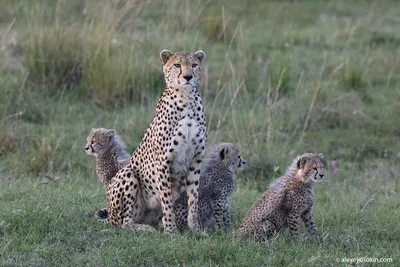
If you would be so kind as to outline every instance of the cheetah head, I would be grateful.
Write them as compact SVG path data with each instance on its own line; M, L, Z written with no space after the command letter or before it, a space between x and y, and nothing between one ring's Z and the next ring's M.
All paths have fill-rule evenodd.
M93 128L90 133L87 137L87 142L85 148L86 152L90 155L92 155L96 157L100 156L107 152L110 148L111 146L116 133L115 130L111 129L99 128Z
M325 163L323 159L323 155L322 153L316 154L311 153L307 153L300 156L297 161L297 167L298 169L301 173L305 183L306 182L314 181L314 182L323 180L324 174L324 167Z
M160 57L164 65L163 70L167 86L167 87L189 89L197 88L200 82L201 64L205 57L205 53L200 50L194 53L178 52L174 53L168 50L164 50L160 52Z
M219 160L223 162L224 164L225 165L234 170L237 169L242 169L243 167L246 163L244 159L242 158L242 154L240 150L234 145L230 143L223 143L219 145L210 153L218 153Z

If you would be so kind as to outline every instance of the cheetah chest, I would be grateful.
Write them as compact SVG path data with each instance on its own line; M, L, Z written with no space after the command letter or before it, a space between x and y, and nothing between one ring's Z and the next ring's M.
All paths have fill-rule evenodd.
M179 121L175 132L172 138L172 146L174 151L172 164L171 169L171 174L175 177L186 177L190 166L189 166L191 162L200 151L204 150L205 142L205 131L204 126L200 125L199 120L196 118L201 115L196 114L192 111L185 113Z
M287 209L290 210L296 210L301 213L302 213L307 210L313 205L314 193L313 188L295 188L291 190L289 190L287 197L288 198L287 203Z

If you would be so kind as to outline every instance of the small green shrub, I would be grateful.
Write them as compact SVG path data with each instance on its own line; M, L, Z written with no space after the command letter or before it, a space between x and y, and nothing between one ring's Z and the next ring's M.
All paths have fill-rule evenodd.
M339 82L340 86L347 91L352 90L361 90L366 86L366 82L364 78L364 72L361 68L353 66L348 63L337 72L336 76Z
M344 68L341 78L341 84L347 89L359 89L364 87L365 86L365 82L363 78L363 73L360 69L350 68Z
M347 91L353 91L357 92L364 101L369 101L371 100L368 94L367 89L367 82L365 78L365 71L357 67L347 66L345 66L339 73L339 83L342 88Z
M292 79L290 67L285 66L287 67L281 67L275 68L272 70L271 77L271 86L274 88L278 88L280 93L284 95L289 93L293 91L294 89L291 84Z
M75 84L79 84L82 74L81 65L83 60L82 49L83 41L80 37L79 29L75 25L67 26L59 26L55 25L42 27L44 26L33 23L30 27L28 36L23 45L24 60L24 64L29 74L28 79L35 84L44 85L49 85L51 94L58 94L63 86L70 86Z

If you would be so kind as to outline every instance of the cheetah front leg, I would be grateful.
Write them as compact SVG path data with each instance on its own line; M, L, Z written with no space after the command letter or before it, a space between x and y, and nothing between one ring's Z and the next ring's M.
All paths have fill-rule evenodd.
M230 228L232 224L232 220L231 215L229 211L229 207L227 202L225 205L224 213L224 217L223 219L225 228Z
M287 221L289 228L289 230L291 234L296 241L297 242L299 235L299 227L300 213L296 210L292 210L288 215Z
M203 159L204 151L205 144L199 144L199 146L204 148L199 151L195 155L189 166L189 173L187 177L186 186L186 191L188 198L188 227L194 232L200 232L200 225L199 202L199 188L200 176L201 164Z
M311 235L316 237L319 242L319 237L317 233L316 227L312 213L312 207L308 208L302 215L301 213L301 217L304 223L304 224L308 231Z
M225 204L223 199L219 199L221 200L216 200L213 204L213 213L215 220L215 229L218 230L223 229L224 227L228 228L231 224L231 219L227 203L226 202Z
M162 215L162 220L164 232L168 234L172 234L176 233L177 229L175 215L173 208L172 185L171 187L170 167L168 163L164 162L159 164L157 170L159 174L159 190L161 202L162 210L163 214Z

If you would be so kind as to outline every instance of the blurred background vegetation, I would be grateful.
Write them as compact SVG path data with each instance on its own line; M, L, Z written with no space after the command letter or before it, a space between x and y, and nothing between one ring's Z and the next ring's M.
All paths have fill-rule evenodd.
M261 180L279 175L296 154L311 151L324 153L331 168L362 167L376 159L398 160L400 156L400 96L399 9L394 9L391 1L235 1L91 0L54 0L26 1L0 0L0 136L1 140L0 151L1 168L8 174L2 178L37 177L43 175L70 174L76 171L93 175L93 163L83 151L86 136L92 127L115 128L133 153L153 115L157 99L165 85L158 54L164 47L173 51L192 51L203 49L207 55L200 89L206 108L209 136L208 148L222 141L234 142L242 149L249 165L242 175L244 179Z

